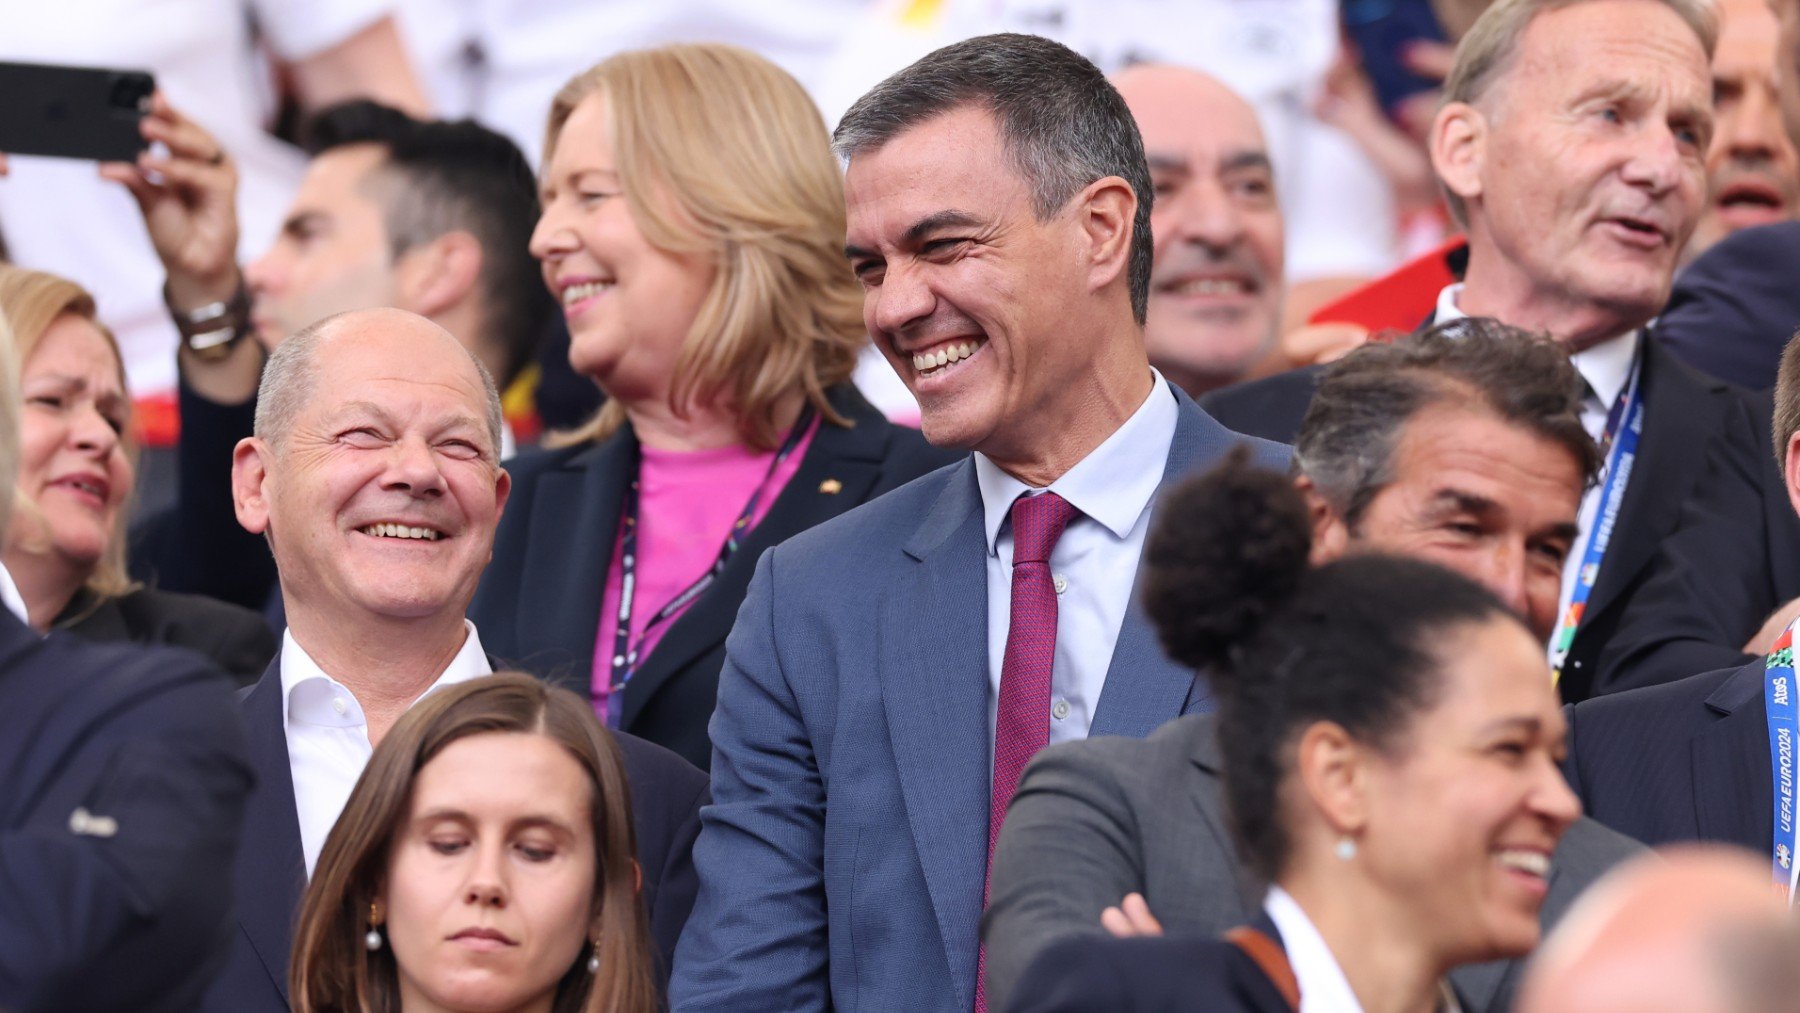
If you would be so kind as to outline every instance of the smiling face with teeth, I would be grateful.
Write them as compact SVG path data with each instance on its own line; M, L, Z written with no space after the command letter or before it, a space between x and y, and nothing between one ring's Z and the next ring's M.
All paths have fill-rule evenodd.
M1540 12L1527 24L1510 63L1474 104L1450 103L1437 115L1431 142L1433 164L1444 184L1467 205L1470 258L1460 309L1552 334L1578 348L1645 324L1666 302L1677 260L1700 214L1705 192L1704 158L1712 135L1711 84L1706 53L1696 33L1670 8L1653 0L1595 0Z
M1564 747L1565 723L1539 642L1518 622L1507 616L1432 632L1440 668L1434 702L1411 716L1385 750L1363 747L1350 833L1359 847L1350 867L1402 907L1396 916L1414 938L1433 940L1445 962L1458 963L1524 955L1536 944L1551 855L1564 830L1580 815L1580 805L1557 769ZM1339 875L1345 862L1329 856L1319 859Z
M282 436L240 442L234 461L234 491L240 523L253 532L269 534L291 623L363 628L372 619L434 619L459 624L491 552L494 531L510 487L486 420L486 388L467 352L445 331L421 317L395 310L375 310L334 318L311 353L312 393Z
M16 513L7 535L6 564L26 581L45 568L55 571L56 582L74 589L91 577L119 532L121 511L133 488L135 473L121 436L130 420L121 362L114 346L92 322L72 312L59 315L39 336L24 360L21 379L24 408L21 417L19 490L31 507Z

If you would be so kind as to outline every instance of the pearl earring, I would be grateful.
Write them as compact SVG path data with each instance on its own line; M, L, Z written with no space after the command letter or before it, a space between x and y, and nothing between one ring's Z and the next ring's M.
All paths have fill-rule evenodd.
M1347 862L1352 860L1356 856L1357 846L1354 840L1346 835L1338 840L1334 848L1334 854L1339 860Z
M364 938L364 943L367 950L372 953L380 950L383 944L382 937L378 929L379 917L379 912L377 904L371 902L369 918L369 928Z
M599 953L599 940L594 940L592 947L587 963L587 970L589 974L597 974L601 963Z

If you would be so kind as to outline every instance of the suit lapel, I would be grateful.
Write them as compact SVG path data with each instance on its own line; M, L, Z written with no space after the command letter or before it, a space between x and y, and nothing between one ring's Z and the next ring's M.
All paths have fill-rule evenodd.
M1672 358L1651 333L1642 338L1642 393L1646 405L1641 449L1625 491L1616 522L1616 536L1609 547L1583 617L1586 621L1606 610L1631 583L1655 553L1663 535L1673 527L1675 518L1705 463L1705 440L1719 429L1719 418L1725 407L1724 398L1713 396L1699 381Z
M879 609L877 644L882 696L903 799L956 988L963 1008L973 1004L991 789L991 751L989 742L986 548L980 497L972 461L965 460L948 472L941 495L903 550L916 565L896 579L891 606Z
M1210 688L1190 670L1168 659L1146 614L1135 581L1090 730L1090 735L1121 735L1142 738L1164 723L1192 709L1211 709ZM1225 454L1240 438L1210 418L1183 393L1177 390L1178 412L1176 429L1163 475L1163 487Z
M249 734L250 759L258 781L246 804L244 847L238 859L235 889L239 924L285 1001L288 997L288 973L293 930L306 880L292 777L286 745L281 695L279 655L242 700L241 708Z
M1760 659L1737 670L1703 704L1719 719L1692 739L1692 770L1696 825L1701 839L1728 841L1767 855L1772 836L1772 788L1765 709L1762 701L1764 662Z
M618 529L623 494L632 470L637 443L628 425L619 433L540 479L531 514L528 539L520 572L531 577L520 584L516 608L517 643L528 658L539 650L549 652L557 661L553 680L585 697L590 691L593 653L598 632L601 600Z
M796 472L713 585L678 618L626 686L620 726L628 729L656 691L678 672L722 643L733 625L762 551L864 502L881 475L881 464L891 437L886 423L852 387L846 385L832 389L832 405L857 424L850 428L822 423Z

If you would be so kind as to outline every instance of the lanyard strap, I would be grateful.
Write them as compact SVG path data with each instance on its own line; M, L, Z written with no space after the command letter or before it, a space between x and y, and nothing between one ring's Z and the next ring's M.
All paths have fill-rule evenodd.
M1796 707L1793 656L1794 625L1778 638L1765 664L1765 699L1772 778L1772 876L1785 895L1792 885L1797 833L1795 751L1800 739L1800 710Z
M708 589L724 570L736 551L776 473L797 447L810 428L815 413L809 403L804 408L771 463L762 480L751 494L732 526L712 566L648 620L634 645L630 635L639 554L637 544L640 499L641 461L633 460L633 477L624 498L620 544L621 587L617 611L608 702L609 712L615 712L622 690L636 669L639 648L652 630L677 615Z
M1551 665L1553 681L1558 680L1600 570L1602 560L1613 536L1618 514L1638 449L1644 415L1644 400L1639 391L1640 370L1634 358L1628 383L1619 393L1610 409L1600 443L1604 464L1604 478L1597 512L1591 523L1568 603L1552 643Z

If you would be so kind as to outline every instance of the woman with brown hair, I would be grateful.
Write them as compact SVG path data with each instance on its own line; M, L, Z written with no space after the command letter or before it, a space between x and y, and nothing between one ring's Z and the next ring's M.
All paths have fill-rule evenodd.
M51 274L0 264L0 313L10 323L19 364L23 406L20 422L21 456L13 517L1 557L25 604L29 624L41 633L60 628L92 640L174 644L199 651L245 682L261 674L276 650L274 635L262 618L249 610L204 598L141 587L127 577L125 532L136 474L136 451L120 353L112 335L96 321L94 300L81 286Z
M840 170L819 113L797 81L762 57L723 45L680 45L619 54L570 80L550 108L542 184L544 209L531 245L569 322L571 363L609 396L598 416L555 450L510 462L514 490L471 614L493 652L587 695L606 722L672 749L704 768L712 759L707 733L728 632L761 551L953 459L881 417L848 381L865 334L859 287L844 259L845 214Z
M412 1010L501 1010L542 1013L646 1013L657 1006L648 932L642 904L626 781L619 749L579 697L517 673L481 677L431 694L407 712L378 746L325 844L301 908L288 987L294 1008L302 1013L405 1013Z

